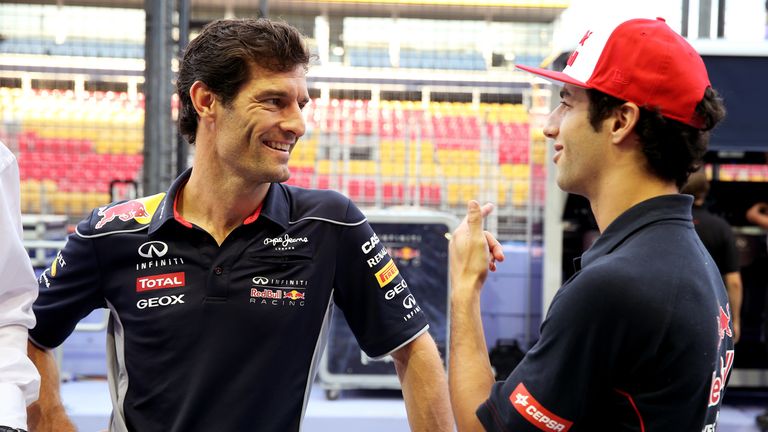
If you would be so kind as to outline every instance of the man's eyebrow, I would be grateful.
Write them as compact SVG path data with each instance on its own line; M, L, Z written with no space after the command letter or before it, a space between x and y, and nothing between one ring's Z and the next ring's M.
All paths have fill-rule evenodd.
M259 91L253 95L254 98L273 97L284 98L288 96L288 93L282 90L274 89L264 89Z
M289 98L289 93L285 91L277 89L265 89L259 91L253 95L253 99L272 98ZM309 103L311 99L309 98L300 98L299 103L305 104Z

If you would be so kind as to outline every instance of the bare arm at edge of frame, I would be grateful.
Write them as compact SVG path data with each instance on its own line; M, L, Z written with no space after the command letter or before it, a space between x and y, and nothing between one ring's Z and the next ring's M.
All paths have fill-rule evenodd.
M728 273L723 275L724 280L727 290L729 300L731 317L734 329L734 343L737 343L740 338L740 322L743 293L742 279L739 271Z
M37 368L41 376L41 382L39 400L27 408L29 432L75 432L76 428L66 414L60 395L60 383L58 367L52 351L42 349L28 341L28 355Z
M395 365L401 385L411 431L437 432L454 430L448 394L447 380L444 367L438 350L434 341L428 332L426 331L408 344L391 354L395 361Z

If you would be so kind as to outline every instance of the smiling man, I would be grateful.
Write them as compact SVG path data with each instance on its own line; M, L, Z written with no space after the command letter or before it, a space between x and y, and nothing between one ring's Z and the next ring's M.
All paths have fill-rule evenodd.
M382 244L369 250L365 246L375 234L358 208L341 194L281 185L289 176L289 156L306 129L301 109L310 101L305 76L310 55L298 31L283 23L261 19L229 19L212 22L190 43L181 62L177 86L180 101L179 130L196 147L193 168L182 174L165 193L104 207L80 223L53 265L40 278L40 296L34 307L39 323L30 333L32 357L43 373L42 398L29 417L32 430L72 430L57 395L56 366L48 350L62 343L80 319L96 308L108 308L111 313L108 334L109 383L113 406L111 432L266 431L299 431L334 304L341 308L362 349L372 358L392 355L402 385L409 421L414 431L452 431L444 368L422 312L404 320L412 311L402 305L410 293L406 287L397 295L398 301L385 297L389 287L407 286ZM375 266L366 263L373 255L382 257Z
M454 234L451 243L451 355L449 378L452 404L460 431L714 431L726 381L733 362L733 329L727 295L718 268L696 234L691 215L692 197L677 193L705 153L709 132L724 115L724 108L710 84L703 61L693 48L662 20L634 19L608 29L594 28L585 32L562 72L519 66L525 70L563 84L559 105L550 114L543 133L554 142L557 185L564 190L587 198L602 234L575 264L578 271L561 287L551 303L538 340L505 382L494 383L480 322L480 291L493 260L504 259L497 241L482 229L483 218L492 208L470 201L467 218Z

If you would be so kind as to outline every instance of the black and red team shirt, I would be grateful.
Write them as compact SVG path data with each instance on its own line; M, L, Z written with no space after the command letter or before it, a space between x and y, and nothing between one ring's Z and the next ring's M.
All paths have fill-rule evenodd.
M495 384L489 399L478 408L477 415L488 431L714 431L728 374L733 364L734 353L728 300L720 273L695 231L691 218L692 197L685 195L668 195L650 199L631 208L616 219L581 258L581 267L558 291L542 324L540 339L506 380Z
M427 330L427 322L418 304L403 301L410 293L394 263L361 212L345 197L333 191L310 190L273 183L261 207L219 245L209 234L175 214L175 198L190 174L189 170L173 183L169 192L99 208L80 223L52 264L40 277L40 294L34 306L38 325L29 333L33 342L46 349L60 345L81 319L98 307L111 310L108 334L109 387L114 408L109 431L167 432L210 431L299 431L311 384L323 349L333 304L339 305L364 352L375 359L402 347Z

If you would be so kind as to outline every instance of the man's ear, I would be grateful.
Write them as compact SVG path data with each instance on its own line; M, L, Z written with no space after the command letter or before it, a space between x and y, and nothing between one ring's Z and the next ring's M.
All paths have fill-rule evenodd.
M624 140L634 132L635 128L639 121L640 113L640 108L635 104L631 102L626 102L615 109L612 116L610 118L610 123L612 139L613 143L618 143Z
M201 120L202 122L204 119L211 118L214 114L214 107L217 101L216 96L202 81L195 81L190 88L189 92L192 104Z

